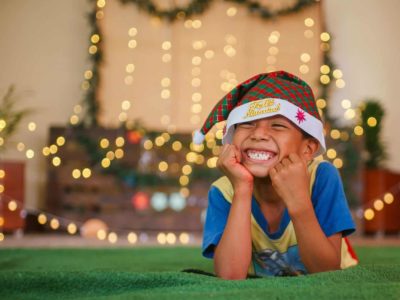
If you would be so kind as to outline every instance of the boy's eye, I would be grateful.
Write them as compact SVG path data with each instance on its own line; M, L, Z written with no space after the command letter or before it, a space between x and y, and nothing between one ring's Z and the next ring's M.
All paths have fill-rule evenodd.
M282 123L274 123L273 122L272 127L277 128L288 128L288 126L286 124Z
M250 128L254 127L254 123L250 122L244 122L246 123L241 123L237 124L238 127L243 128Z

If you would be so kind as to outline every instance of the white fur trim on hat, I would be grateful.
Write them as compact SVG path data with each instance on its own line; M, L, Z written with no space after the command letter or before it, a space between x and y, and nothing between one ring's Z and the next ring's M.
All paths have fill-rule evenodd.
M286 100L274 98L268 98L259 100L245 103L245 104L238 106L232 110L228 117L226 127L226 132L222 140L223 144L232 142L234 130L234 125L237 124L251 121L274 116L277 115L282 115L291 121L300 128L315 138L319 142L320 146L316 154L317 155L323 154L326 149L322 122L318 119L302 109Z

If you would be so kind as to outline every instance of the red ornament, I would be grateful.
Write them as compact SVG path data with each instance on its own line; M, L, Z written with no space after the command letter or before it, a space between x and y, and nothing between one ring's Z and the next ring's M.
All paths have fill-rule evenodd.
M136 210L145 210L149 208L150 202L149 196L147 193L143 192L138 192L132 197L131 201L133 206Z
M131 144L136 144L140 143L140 142L142 138L142 134L138 131L130 131L127 133L127 137L128 139Z

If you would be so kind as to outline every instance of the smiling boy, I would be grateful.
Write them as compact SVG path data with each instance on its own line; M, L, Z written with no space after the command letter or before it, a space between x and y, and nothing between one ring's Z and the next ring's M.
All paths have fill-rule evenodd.
M209 202L204 229L203 246L203 255L214 259L214 269L217 276L226 279L245 279L249 274L260 276L296 275L341 269L357 264L357 259L345 236L355 231L338 171L329 163L314 158L325 152L323 127L311 88L302 79L283 71L256 75L239 85L218 102L200 132L195 132L194 141L200 143L214 123L227 120L221 153L218 160L218 167L226 175L213 183L209 193Z

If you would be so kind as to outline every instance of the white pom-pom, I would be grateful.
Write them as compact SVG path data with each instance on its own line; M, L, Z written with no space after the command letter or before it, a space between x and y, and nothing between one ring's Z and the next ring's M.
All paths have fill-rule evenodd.
M203 144L201 143L204 141L205 137L205 135L201 133L201 131L200 130L196 130L193 134L193 143L197 145Z

